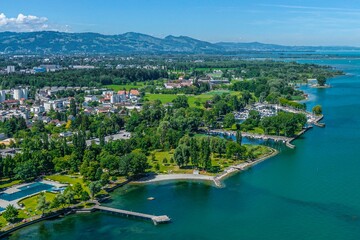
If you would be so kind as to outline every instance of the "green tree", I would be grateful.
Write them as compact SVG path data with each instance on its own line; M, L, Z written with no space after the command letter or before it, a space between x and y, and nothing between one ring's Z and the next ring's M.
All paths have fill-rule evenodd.
M100 193L100 191L102 187L101 183L97 181L93 182L92 181L89 185L90 195L93 200L95 196L99 191Z
M202 138L201 142L201 146L200 159L201 159L200 164L204 169L208 169L211 168L211 159L210 154L211 156L210 142L210 138L206 137L207 138Z
M233 113L229 113L225 115L223 123L225 129L226 128L231 128L236 121L235 122L235 117Z
M80 198L81 201L87 201L91 198L90 197L87 191L82 191Z
M177 96L173 101L172 100L173 106L175 109L182 108L188 108L189 106L188 102L188 98L184 95L179 95L181 96Z
M44 215L45 211L47 211L49 209L50 205L50 203L46 201L46 198L44 193L43 192L39 194L37 201L37 210L41 211L42 215Z
M10 222L14 222L18 216L18 211L14 206L10 204L10 205L7 206L5 210L2 214L3 218L4 217L6 221Z
M236 141L240 146L242 143L242 135L241 131L237 130L239 131L236 131Z
M321 115L322 113L322 107L319 105L317 105L313 107L312 110L313 114L317 115Z
M15 170L14 168L14 173L16 174L16 178L24 181L34 179L37 175L36 167L34 162L30 160L28 160L22 163L17 163Z
M83 188L81 184L77 182L74 186L74 192L77 197L80 198L83 191Z
M102 185L104 186L109 183L110 179L110 176L108 172L102 172L100 179Z
M326 83L326 77L323 75L321 75L317 77L317 81L319 86L324 86Z
M199 148L198 143L196 139L197 138L192 137L190 140L190 152L191 162L194 167L198 167L199 163Z
M77 110L76 103L74 99L71 99L70 102L70 106L69 110L70 114L74 116L74 118L77 114Z
M71 204L75 203L75 194L74 190L70 187L68 187L64 192L63 196L64 196L65 203L67 204Z
M64 207L66 204L66 200L64 194L65 193L60 193L62 194L57 194L51 204L51 205L53 208Z

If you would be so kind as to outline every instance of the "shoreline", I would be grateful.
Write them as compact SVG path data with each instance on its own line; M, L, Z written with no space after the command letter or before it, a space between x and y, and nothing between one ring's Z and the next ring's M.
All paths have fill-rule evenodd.
M332 86L330 85L326 85L322 86L318 85L310 85L310 88L319 89L323 89L332 88Z

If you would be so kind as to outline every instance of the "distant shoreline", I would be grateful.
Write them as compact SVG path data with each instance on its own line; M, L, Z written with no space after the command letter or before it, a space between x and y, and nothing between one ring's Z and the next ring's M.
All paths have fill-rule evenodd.
M326 85L322 86L315 84L317 85L310 85L310 88L323 89L332 88L332 86L330 85Z

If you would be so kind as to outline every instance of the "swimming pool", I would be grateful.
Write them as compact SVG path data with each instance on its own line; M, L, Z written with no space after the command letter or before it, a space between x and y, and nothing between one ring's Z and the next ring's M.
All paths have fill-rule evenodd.
M9 194L5 193L0 194L0 199L2 199L8 201L12 201L23 198L29 195L30 195L46 190L50 190L54 187L53 186L48 184L37 182L18 188L20 191L13 193Z

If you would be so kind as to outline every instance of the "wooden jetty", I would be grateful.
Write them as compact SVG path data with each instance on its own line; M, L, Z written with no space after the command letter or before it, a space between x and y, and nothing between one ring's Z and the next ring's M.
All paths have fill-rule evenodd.
M159 224L165 223L169 223L171 220L168 216L164 215L158 216L146 214L131 211L123 210L109 207L99 206L101 205L97 205L93 207L93 210L95 210L112 213L115 214L119 214L123 216L129 217L133 217L141 219L150 220L156 225Z

